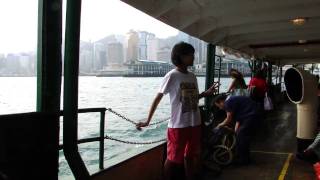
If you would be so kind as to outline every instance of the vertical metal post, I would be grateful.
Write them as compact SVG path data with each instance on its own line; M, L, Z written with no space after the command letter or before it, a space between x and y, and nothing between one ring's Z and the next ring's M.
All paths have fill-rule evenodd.
M63 138L64 148L64 154L73 174L77 180L86 180L90 178L89 173L78 151L77 141L78 139L77 135L78 127L78 116L77 112L78 108L78 85L79 63L79 54L80 32L81 8L81 0L67 0L66 15L65 43L64 74L64 100L63 104L64 108Z
M49 1L39 0L38 13L38 33L37 56L37 112L60 112L61 81L62 65L61 54L62 32L62 0L55 0Z
M267 75L268 73L268 87L271 87L272 83L272 64L269 60L268 62L268 70L267 68L268 72Z
M279 77L280 75L279 80L280 78L279 82L280 80L280 84L282 84L283 72L283 68L280 64L280 73Z
M276 81L275 85L279 84L278 83L278 81L280 68L279 65L277 68Z
M280 65L279 64L280 68L279 78L280 90L280 94L282 92L283 88L282 77L283 79L283 67Z
M218 72L219 70L218 75L218 83L220 83L221 73L222 57L219 57L219 67ZM220 93L220 85L218 88L218 93Z
M99 153L99 167L100 169L104 169L104 140L105 124L105 111L102 111L100 115L100 136Z
M53 112L58 113L60 110L61 86L62 59L61 54L62 32L62 0L54 0L50 1L42 0L38 0L38 22L37 57L37 105L36 110L39 112ZM56 156L51 158L51 162L47 161L46 164L41 164L49 171L40 173L48 175L47 179L58 179L59 155L58 147L59 145L59 117L57 114L56 118L52 118L54 126L51 127L54 133L52 136L55 142L45 142L52 145L57 149L52 149ZM49 119L42 119L45 121Z
M207 55L206 72L206 79L205 88L206 90L211 87L214 82L215 68L215 56L216 46L212 44L209 43L207 46ZM206 110L208 110L210 106L211 100L212 102L212 97L205 97L205 106Z
M252 65L253 69L252 67L251 77L255 76L256 72L256 67L257 69L256 65L257 61L255 58L253 61L253 67Z
M311 72L313 75L314 69L314 64L312 62L311 67Z

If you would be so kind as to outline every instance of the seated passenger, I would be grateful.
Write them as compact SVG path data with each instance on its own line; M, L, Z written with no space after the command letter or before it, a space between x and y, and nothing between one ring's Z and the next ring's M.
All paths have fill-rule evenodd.
M218 127L226 126L230 125L233 121L237 124L235 125L236 139L236 151L237 155L235 164L242 165L249 164L250 160L250 145L251 139L254 133L258 123L257 112L257 104L250 97L242 96L233 96L228 98L224 95L218 95L214 100L215 105L219 108L225 110L227 113L227 117L223 122L218 125Z

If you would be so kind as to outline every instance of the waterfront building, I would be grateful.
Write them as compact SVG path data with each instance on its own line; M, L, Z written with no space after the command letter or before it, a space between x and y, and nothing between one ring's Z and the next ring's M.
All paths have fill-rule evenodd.
M140 60L139 60L138 60L126 65L128 70L125 72L124 76L135 77L162 77L167 73L175 67L170 63L165 62L161 61Z
M127 71L127 66L125 66L118 64L111 64L113 65L109 65L102 68L104 69L98 71L96 74L96 76L101 77L119 77L123 76L126 71Z

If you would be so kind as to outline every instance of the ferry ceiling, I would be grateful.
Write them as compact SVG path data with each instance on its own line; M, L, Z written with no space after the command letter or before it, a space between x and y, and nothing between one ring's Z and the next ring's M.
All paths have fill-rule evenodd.
M297 64L320 63L320 0L235 0L121 0L124 2L167 24L193 36L212 44L227 47L255 57L259 59L265 59L275 64Z

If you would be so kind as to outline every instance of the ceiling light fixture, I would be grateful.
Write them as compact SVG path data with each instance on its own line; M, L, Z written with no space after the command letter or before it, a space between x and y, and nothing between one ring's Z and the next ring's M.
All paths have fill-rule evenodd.
M304 44L308 41L306 40L299 40L298 43L303 44Z
M292 25L300 26L305 24L307 19L305 18L295 18L297 19L293 19L290 21L294 24Z

